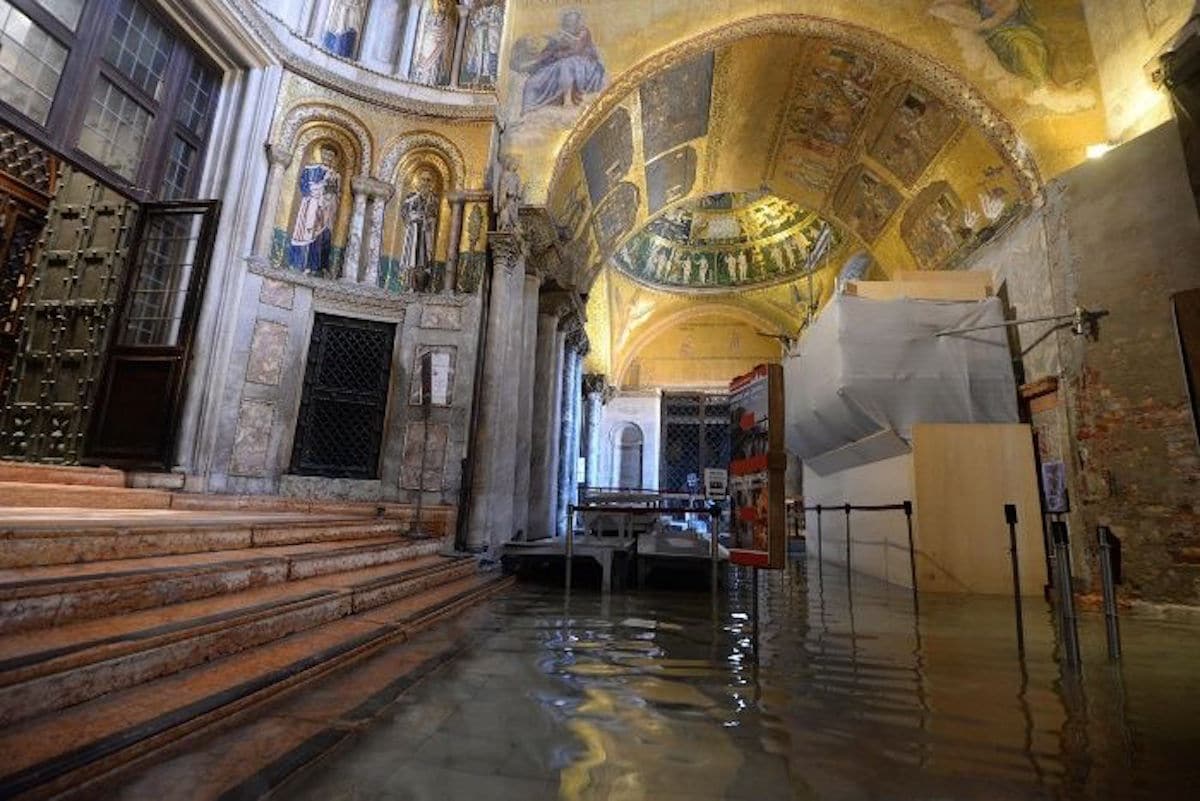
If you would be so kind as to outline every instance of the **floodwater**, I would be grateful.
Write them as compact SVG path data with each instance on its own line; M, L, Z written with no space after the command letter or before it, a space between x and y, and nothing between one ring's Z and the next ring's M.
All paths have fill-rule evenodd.
M922 598L918 617L908 591L802 560L755 583L746 572L735 572L716 599L704 592L660 591L612 595L521 585L477 616L464 653L405 694L394 707L360 735L280 788L273 797L292 799L540 799L640 801L843 799L950 801L1017 799L1200 799L1200 622L1123 617L1124 659L1118 668L1106 661L1102 618L1096 612L1080 612L1084 667L1078 680L1060 668L1051 613L1039 599L1025 602L1026 659L1018 659L1011 598Z

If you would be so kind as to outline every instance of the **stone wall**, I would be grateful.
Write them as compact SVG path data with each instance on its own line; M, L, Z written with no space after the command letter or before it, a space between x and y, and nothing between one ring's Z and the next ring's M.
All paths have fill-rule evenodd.
M1095 526L1108 525L1123 542L1124 593L1156 602L1200 603L1200 452L1188 401L1171 306L1171 294L1200 286L1200 225L1187 181L1178 128L1170 122L1060 176L1046 188L1044 205L973 255L970 266L996 275L1016 317L1069 312L1077 305L1110 312L1099 323L1096 339L1074 336L1066 327L1043 324L1021 327L1018 346L1026 382L1058 378L1057 390L1030 404L1042 458L1065 460L1072 503L1071 523L1077 574L1093 577Z
M600 436L600 473L602 486L615 487L619 485L619 439L622 428L631 423L639 427L643 435L642 468L642 489L657 489L659 482L659 446L661 423L661 390L649 390L639 392L623 392L608 402L603 409Z
M461 484L461 461L465 453L473 388L479 301L476 296L391 294L383 290L318 279L253 263L244 283L218 436L217 458L203 483L206 491L236 493L274 493L307 497L413 502L422 485L420 474L422 448L426 448L424 480L425 502L456 504ZM391 364L386 416L377 480L331 479L289 475L313 320L318 313L392 323L397 327ZM421 350L430 346L451 350L453 362L451 405L430 409L428 443L423 435L426 422L411 385L414 366Z

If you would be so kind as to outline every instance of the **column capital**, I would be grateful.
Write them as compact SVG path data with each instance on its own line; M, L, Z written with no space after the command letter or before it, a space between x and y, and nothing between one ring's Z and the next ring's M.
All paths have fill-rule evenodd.
M351 189L356 194L362 194L374 199L379 198L390 200L395 193L395 187L391 184L373 177L363 176L356 176L351 179Z
M276 143L266 143L265 148L268 160L271 165L278 165L285 169L293 162L294 154L292 150Z
M511 275L520 263L524 271L527 253L527 248L524 240L519 234L508 232L489 232L487 242L495 262L502 266L506 273Z
M602 403L607 404L615 395L615 388L609 383L605 374L597 373L585 373L583 376L583 386L584 394L588 396L595 394L599 396Z

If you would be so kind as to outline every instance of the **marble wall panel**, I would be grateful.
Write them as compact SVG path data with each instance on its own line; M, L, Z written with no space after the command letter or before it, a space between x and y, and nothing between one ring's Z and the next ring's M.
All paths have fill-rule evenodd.
M256 322L249 355L246 378L248 382L273 386L279 384L288 340L288 327L283 324L260 319Z
M263 476L266 471L275 412L275 404L267 401L243 400L240 406L238 421L234 442L231 472L238 475L251 476Z

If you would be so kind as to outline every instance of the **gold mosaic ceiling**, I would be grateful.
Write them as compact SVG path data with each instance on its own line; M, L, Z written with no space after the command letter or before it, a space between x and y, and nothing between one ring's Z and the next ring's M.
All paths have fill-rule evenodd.
M789 281L818 267L825 256L844 239L840 231L817 215L790 202L761 191L746 193L720 193L681 203L647 223L614 254L614 267L639 283L674 291L718 293L742 288Z
M864 52L834 38L758 36L687 56L654 73L622 96L595 102L561 154L548 196L550 210L579 260L588 264L580 284L586 287L613 256L625 252L648 223L715 193L766 190L777 197L828 219L856 248L868 250L884 270L942 268L1000 223L1036 189L1036 171L1015 156L1001 130L984 126L969 95L946 96L944 87L895 53ZM657 267L625 262L636 277Z

